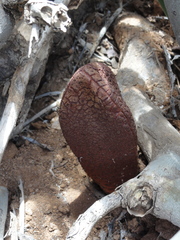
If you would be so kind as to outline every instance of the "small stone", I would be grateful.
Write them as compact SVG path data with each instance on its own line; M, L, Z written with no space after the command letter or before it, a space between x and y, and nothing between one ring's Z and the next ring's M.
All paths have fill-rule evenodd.
M65 188L67 184L63 182L60 186L62 187L60 188Z

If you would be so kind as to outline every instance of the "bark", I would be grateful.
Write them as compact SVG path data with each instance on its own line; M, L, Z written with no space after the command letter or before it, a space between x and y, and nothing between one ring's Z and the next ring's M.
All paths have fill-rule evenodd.
M159 153L160 149L167 149L167 146L171 145L169 149L172 149L174 143L180 138L178 133L165 118L161 118L162 114L161 113L165 106L169 104L170 98L171 86L169 78L163 65L159 62L157 53L158 49L155 44L154 38L159 38L159 33L155 31L150 23L140 16L133 14L127 14L118 19L114 29L114 36L119 48L121 49L122 53L120 61L120 68L116 77L123 96L131 111L134 117L137 129L138 141L144 153L149 161L152 161ZM167 132L167 128L171 128L171 131ZM153 105L151 102L147 99L153 100ZM159 107L154 108L154 104ZM136 89L135 96L134 93L134 89ZM175 141L171 142L174 137ZM137 97L138 103L136 100L136 93ZM136 21L139 25L135 24ZM147 42L148 37L150 40ZM143 95L140 94L142 91Z

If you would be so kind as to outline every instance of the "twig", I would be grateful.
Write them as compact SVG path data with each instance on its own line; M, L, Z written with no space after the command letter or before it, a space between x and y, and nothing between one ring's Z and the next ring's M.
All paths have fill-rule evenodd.
M62 93L62 91L52 91L54 92L49 92L39 95L35 97L35 100L45 97L50 96L55 96L63 94Z
M43 115L46 114L54 108L58 108L60 105L61 99L56 100L54 103L53 103L48 106L42 110L34 116L28 120L24 123L23 127L25 127L30 124L30 123L34 121Z
M45 144L40 143L34 139L33 139L29 137L21 136L23 139L28 141L32 143L37 145L42 148L49 151L53 151L54 150L50 147L49 147Z
M54 108L58 108L60 105L60 103L61 99L56 100L54 103L51 104L47 107L42 110L34 116L26 121L23 125L22 127L21 124L19 128L19 126L16 127L12 133L11 138L12 138L19 134L22 130L24 128L32 122L41 117L42 115L47 114Z
M74 73L77 69L77 68L85 53L87 49L86 46L87 42L85 42L85 45L84 45L82 50L80 54L79 55L78 59L75 65L74 67L73 65L73 69L72 74L74 74Z
M51 161L51 165L49 171L53 176L54 177L56 177L53 171L54 165L54 163L52 159Z
M113 14L110 18L106 20L104 27L103 26L99 33L98 38L94 44L93 42L93 45L91 49L90 50L89 54L89 58L91 58L95 51L97 47L101 41L108 29L116 18L117 18L122 11L123 7L122 5L122 1L120 1L120 6Z
M122 206L122 197L120 191L122 190L119 190L112 193L97 201L81 215L78 218L71 228L66 239L69 240L85 240L92 228L97 222L100 219L111 211L118 207Z
M17 216L16 216L14 208L13 207L13 212L10 211L10 221L9 228L7 232L4 237L4 238L9 237L11 236L11 240L18 240L18 225Z
M175 102L173 96L174 85L176 78L175 74L173 73L171 65L173 63L170 60L170 55L167 50L167 49L163 44L162 47L164 52L167 65L168 74L171 81L171 97L170 102L172 110L172 113L174 117L177 117L177 115L175 107Z
M19 223L20 231L19 229L20 234L24 234L24 229L25 213L25 209L24 196L24 192L22 179L19 179L19 185L18 185L21 192L20 202L19 211Z

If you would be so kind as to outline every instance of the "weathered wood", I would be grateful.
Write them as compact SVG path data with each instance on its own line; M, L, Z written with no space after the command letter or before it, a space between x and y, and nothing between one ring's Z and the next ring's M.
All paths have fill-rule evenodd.
M53 35L53 31L58 31L60 30L65 31L68 26L69 26L70 20L66 13L68 9L66 6L60 3L56 4L49 1L45 2L33 2L29 1L26 6L24 14L26 18L26 21L25 23L22 19L17 26L17 31L19 31L19 35L23 38L26 44L23 50L23 56L20 56L20 60L19 65L14 73L13 77L11 80L11 86L10 86L8 99L1 119L0 126L0 162L11 134L15 126L20 112L23 106L24 101L27 87L29 80L31 77L36 79L38 83L34 86L38 87L38 84L43 74L52 44ZM44 9L52 8L52 10L56 11L57 17L53 13L52 18L47 14L44 15L41 11L41 6L46 7L46 4L48 7ZM34 31L29 30L29 28L26 29L27 23L31 24L36 25L39 30L34 35ZM40 26L37 20L36 15L37 15L39 20L42 17ZM41 37L35 35L39 32L41 32ZM30 104L27 105L31 106L32 96L29 100ZM27 110L24 119L23 117L22 126L24 121L28 111ZM29 48L29 52L28 49L28 43L30 43ZM68 4L69 0L64 3ZM39 62L44 65L38 64ZM34 30L34 27L31 28Z

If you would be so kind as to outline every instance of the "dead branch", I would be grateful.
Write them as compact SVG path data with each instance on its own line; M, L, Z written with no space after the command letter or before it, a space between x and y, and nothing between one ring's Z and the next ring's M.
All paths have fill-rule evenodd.
M166 45L166 39L168 39L170 43L172 40L169 36L162 32L155 30L153 25L148 21L142 17L135 14L127 13L120 17L116 22L114 29L114 36L118 46L121 51L120 62L120 68L118 73L123 80L123 90L127 85L136 86L150 97L151 100L162 109L169 103L170 93L170 83L169 78L163 66L159 61L158 57L164 57L164 52L159 46L160 43Z
M34 58L27 59L16 71L11 81L11 86L9 92L9 96L3 115L1 119L0 126L1 139L0 140L0 160L1 160L8 141L12 131L15 125L22 107L26 90L26 87L28 83L30 75L36 59L36 57L32 57ZM51 41L45 39L49 39L52 40L52 37L50 36L51 32L51 28L47 26L46 33L43 37L39 44L39 46L37 52L37 54L41 48L42 50L44 46L48 47L47 42L50 43Z
M180 219L177 213L177 209L180 209L180 204L178 204L177 200L180 196L180 189L178 189L179 181L178 176L180 172L180 148L179 150L180 134L176 130L167 120L162 114L160 110L169 98L171 89L170 86L170 81L163 66L158 61L154 51L156 51L152 45L147 46L146 42L142 42L143 34L138 33L138 28L136 28L136 34L142 37L138 39L135 34L129 40L127 45L125 44L126 51L124 51L117 79L119 86L122 91L122 95L133 115L136 125L139 144L150 163L145 169L137 178L136 180L130 180L127 185L129 189L125 193L129 192L126 198L129 204L127 204L127 208L131 214L138 216L142 216L150 212L157 217L171 221L175 225L179 226ZM126 15L115 25L116 33L118 33L118 27L120 31L123 31L123 27L134 18L139 19L139 22L143 23L143 19L136 16L130 16ZM143 202L143 198L137 199L137 204L134 205L133 198L136 198L137 193L143 193L143 191L147 192L148 198L147 195L144 199L149 199L149 205L152 207L148 210L142 211L145 204ZM155 107L149 99L154 95L154 101L160 108ZM130 49L134 64L129 65ZM115 39L120 43L119 35L115 33ZM145 72L140 71L142 68L145 64ZM148 190L139 190L148 186ZM151 52L151 58L149 59L148 57ZM139 209L143 212L139 214ZM148 52L141 50L145 50L145 47ZM131 25L129 29L133 29ZM131 81L127 81L127 79L131 79Z
M94 53L96 49L100 43L102 39L106 33L108 29L114 21L119 15L122 11L122 1L120 1L120 7L113 13L111 17L106 20L105 24L100 31L98 35L97 39L95 43L93 43L93 45L89 50L89 59L91 58Z
M41 117L42 115L47 114L55 108L58 108L60 104L61 99L62 98L58 99L54 102L45 108L43 109L35 115L32 118L28 119L20 125L19 125L15 128L14 129L12 133L11 138L12 138L20 133L23 128L24 128L32 122Z
M86 239L96 222L104 216L109 212L116 208L121 206L122 202L122 197L120 191L116 191L118 192L113 192L112 194L108 195L101 199L97 201L84 213L78 217L78 218L70 230L66 239L71 240L82 240Z
M67 7L61 3L57 4L50 2L34 2L30 1L25 8L25 13L26 21L30 24L40 24L36 27L41 31L41 37L39 40L36 36L36 33L32 32L31 42L30 46L32 50L29 51L29 56L25 55L21 61L20 66L16 70L11 81L11 84L9 92L9 96L1 119L0 126L1 139L0 140L0 162L10 136L15 126L20 112L22 108L24 102L27 85L29 81L31 74L33 74L33 68L40 73L38 77L41 79L42 73L39 64L35 61L42 61L44 65L42 69L45 69L45 65L51 48L53 36L52 31L55 30L61 30L65 31L65 28L69 26L70 20L66 13ZM46 10L47 9L52 8L52 12L53 11L58 13L53 15L53 19L47 14L42 13L40 9L43 3ZM36 23L37 15L39 20L41 19L40 23ZM67 4L70 1L66 1ZM30 98L30 103L32 100ZM25 121L25 118L22 120ZM45 25L45 27L41 26ZM46 3L48 6L47 8ZM46 49L46 51L43 50Z
M118 83L123 96L133 115L137 128L138 140L140 145L148 160L151 161L155 159L161 149L165 149L168 142L170 145L171 139L179 139L179 135L177 132L165 118L161 118L161 113L154 108L154 104L158 106L162 112L165 105L169 104L171 92L171 84L168 76L162 64L159 62L157 52L160 51L153 39L154 35L160 40L157 32L154 30L152 25L146 19L134 14L126 14L118 20L114 28L114 36L119 48L122 48L122 54L120 60L120 67L117 76ZM137 95L137 102L135 96L133 100L133 94L134 92L133 87L135 87ZM138 90L144 94L140 97L140 93L137 93ZM147 99L153 100L153 104ZM177 142L176 141L172 141L172 145ZM146 41L149 37L148 45ZM125 35L127 39L123 39ZM166 130L170 128L170 132ZM148 122L147 129L145 128Z
M19 211L19 228L20 228L19 230L20 234L24 234L25 218L25 209L24 196L24 192L22 179L20 177L19 182L19 188L21 192L20 202Z
M175 99L173 98L173 94L174 86L176 78L175 74L173 73L172 66L171 68L172 63L170 59L170 54L167 50L167 48L163 45L162 47L164 51L166 61L167 65L167 69L171 84L171 97L170 102L172 110L172 113L174 117L177 117L176 109L175 108Z

